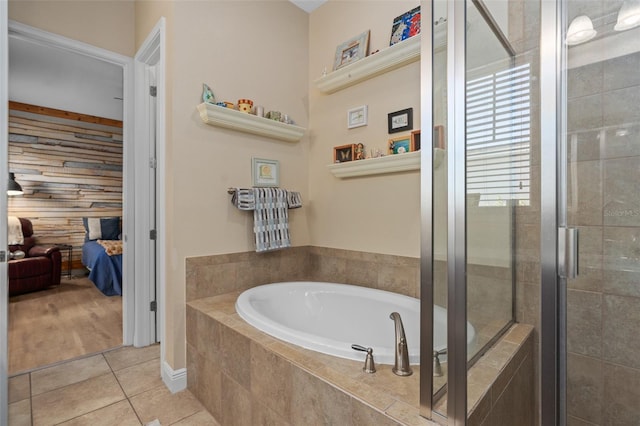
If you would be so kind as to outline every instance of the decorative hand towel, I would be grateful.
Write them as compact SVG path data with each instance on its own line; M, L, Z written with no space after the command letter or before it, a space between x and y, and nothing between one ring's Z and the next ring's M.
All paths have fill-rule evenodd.
M14 216L8 216L8 245L20 245L24 244L24 237L22 231L22 227L20 222L18 218Z
M232 198L232 204L236 206L239 210L254 210L255 206L255 197L253 189L235 188Z
M301 196L299 192L292 191L288 191L287 194L287 199L288 207L289 209L293 209L302 207L302 200Z
M291 246L288 226L287 191L277 188L253 188L255 200L254 219L254 229L256 245L256 252L261 252L285 248Z

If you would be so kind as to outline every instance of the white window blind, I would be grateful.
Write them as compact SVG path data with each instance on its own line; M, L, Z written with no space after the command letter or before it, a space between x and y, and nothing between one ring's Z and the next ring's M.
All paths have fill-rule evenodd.
M519 205L529 205L530 183L530 123L531 83L530 64L526 64L475 79L467 82L467 194L480 194L479 206L505 205L513 199Z

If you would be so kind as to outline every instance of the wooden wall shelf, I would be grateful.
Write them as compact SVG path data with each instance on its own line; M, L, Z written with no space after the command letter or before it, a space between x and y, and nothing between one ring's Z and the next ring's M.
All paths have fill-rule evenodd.
M202 103L197 106L200 116L204 123L215 126L227 128L238 131L267 137L288 142L298 142L304 134L307 129L294 125L288 124L242 112L232 109L206 103Z
M381 50L377 53L368 56L349 65L332 72L315 80L314 83L319 90L328 94L333 93L366 80L419 60L420 56L421 36L416 35L399 43Z

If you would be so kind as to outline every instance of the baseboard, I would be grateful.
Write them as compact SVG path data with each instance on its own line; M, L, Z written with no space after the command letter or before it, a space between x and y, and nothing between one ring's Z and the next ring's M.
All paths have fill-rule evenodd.
M177 370L173 370L167 362L163 362L162 367L162 379L164 383L171 392L171 393L175 393L187 389L187 372L186 368L182 368Z

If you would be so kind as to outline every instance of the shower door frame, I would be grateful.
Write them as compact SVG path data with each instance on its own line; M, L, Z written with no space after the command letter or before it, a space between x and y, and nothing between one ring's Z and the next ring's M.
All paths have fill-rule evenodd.
M448 271L447 320L448 327L447 340L448 373L447 382L447 423L453 426L466 424L467 412L467 364L466 259L466 168L455 165L466 164L465 150L466 90L466 54L466 1L448 1L447 44L447 92L451 94L447 103L449 131L447 144L449 148L447 181L451 184L448 199L448 228L447 267ZM444 421L440 414L433 411L433 312L433 147L431 143L421 149L421 258L420 262L421 300L421 344L420 415L430 419L436 416ZM433 128L433 0L421 0L421 19L429 23L429 37L424 37L421 46L421 120L423 128Z
M448 167L447 267L447 354L448 358L447 395L447 419L433 410L433 365L432 361L433 345L433 307L434 301L433 248L433 184L433 146L428 145L421 150L421 246L420 272L421 292L421 361L421 366L420 389L420 415L427 418L438 418L453 426L467 424L467 377L469 365L477 359L478 354L469 362L467 355L467 258L466 115L466 95L467 1L449 1L447 3L447 62L446 83L448 96L447 105L447 123L450 129L447 135ZM421 0L421 20L428 23L429 37L423 37L421 45L421 120L423 128L433 128L433 95L434 1ZM471 0L487 24L514 62L515 51L481 0ZM515 279L512 283L512 324L515 318ZM505 331L507 326L499 334Z
M540 251L541 284L540 297L540 377L539 381L540 425L566 425L567 365L566 331L567 319L566 284L574 269L577 275L577 231L571 233L567 223L567 155L566 144L562 143L566 122L566 72L563 68L567 52L563 42L563 28L566 21L566 0L547 1L541 0L540 70L540 132L541 136L540 151L541 162L540 203ZM569 244L570 237L574 237L573 244Z

